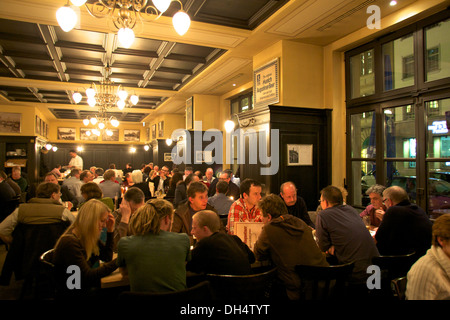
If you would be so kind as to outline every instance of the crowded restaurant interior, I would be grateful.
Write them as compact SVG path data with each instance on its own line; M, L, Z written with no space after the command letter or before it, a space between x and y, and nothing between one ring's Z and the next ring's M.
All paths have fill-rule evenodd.
M61 300L68 299L136 301L251 301L261 304L320 300L390 302L406 300L450 300L450 57L450 0L287 0L269 1L207 0L20 0L1 0L0 17L0 300Z

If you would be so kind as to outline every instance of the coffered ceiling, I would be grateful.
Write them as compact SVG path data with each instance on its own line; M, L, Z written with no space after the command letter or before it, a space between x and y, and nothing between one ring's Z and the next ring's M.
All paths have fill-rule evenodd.
M367 18L366 7L374 3L383 7L386 15L417 1L403 0L395 7L389 7L386 0L218 0L180 0L192 21L190 29L184 36L178 36L172 28L170 17L180 8L174 1L164 16L154 22L143 22L136 30L136 39L131 48L125 49L118 45L116 30L104 19L93 18L82 8L80 12L81 23L70 32L65 32L56 24L55 11L67 2L66 0L2 0L0 14L0 104L36 104L50 119L82 119L93 112L84 99L76 105L71 97L74 90L83 92L94 82L102 80L105 65L111 66L111 79L125 87L129 92L138 94L140 99L137 105L123 111L111 110L120 121L143 122L153 113L183 113L186 98L195 93L221 95L232 90L233 84L238 86L252 81L252 57L263 49L281 39L290 39L318 45L325 45L363 27Z

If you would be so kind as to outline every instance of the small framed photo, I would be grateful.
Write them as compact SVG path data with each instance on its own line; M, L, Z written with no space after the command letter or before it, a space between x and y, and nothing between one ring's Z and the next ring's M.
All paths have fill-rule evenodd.
M287 166L313 166L313 145L311 144L306 145L300 144L287 144Z
M0 112L0 132L7 133L20 133L21 131L21 113L16 113Z
M140 141L140 130L128 129L124 129L124 141L136 141L136 142Z
M153 124L151 130L151 139L156 139L156 124Z
M74 128L72 128L58 127L57 135L57 139L60 140L75 140L76 134L76 129Z
M186 100L186 130L188 130L193 129L193 97L191 97Z
M164 121L160 121L158 124L158 137L163 137L164 135Z
M119 129L108 129L112 131L112 135L111 136L107 135L106 130L103 130L102 137L102 141L119 141Z
M98 140L98 136L92 133L89 128L80 128L80 140L89 141L96 141ZM87 133L89 131L91 132L89 136Z

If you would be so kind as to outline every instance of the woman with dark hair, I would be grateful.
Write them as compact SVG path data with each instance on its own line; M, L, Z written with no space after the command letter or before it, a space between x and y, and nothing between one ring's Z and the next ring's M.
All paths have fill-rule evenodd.
M102 191L96 182L89 182L87 183L82 185L80 190L82 195L85 200L82 204L81 202L79 209L85 203L91 199L96 199L104 203L112 212L115 208L113 199L109 197L103 197L103 195Z
M190 183L197 181L199 181L199 177L192 173L186 177L184 181L178 183L175 190L175 198L173 204L175 209L182 203L186 201L187 199L186 191Z
M166 195L166 198L174 198L175 196L175 190L177 186L177 184L181 181L183 181L183 175L179 172L175 172L172 177L170 181L169 189Z

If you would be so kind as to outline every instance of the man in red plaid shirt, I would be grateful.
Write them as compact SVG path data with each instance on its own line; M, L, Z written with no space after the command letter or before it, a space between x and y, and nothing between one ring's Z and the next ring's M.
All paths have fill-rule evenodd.
M261 197L261 193L262 189L261 185L258 181L251 179L246 179L241 182L240 189L241 197L232 204L229 211L228 218L227 226L227 230L229 234L234 234L234 222L262 222L260 210L257 208L257 204Z

